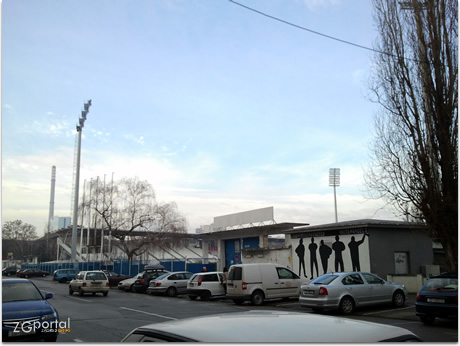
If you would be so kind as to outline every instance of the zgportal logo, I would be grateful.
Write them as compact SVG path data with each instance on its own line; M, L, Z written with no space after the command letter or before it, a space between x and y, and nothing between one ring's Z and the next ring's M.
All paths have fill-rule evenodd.
M27 321L17 322L15 327L12 333L25 334L33 334L40 330L41 332L48 333L66 333L71 331L70 326L70 317L68 320L58 321L59 320L49 321Z

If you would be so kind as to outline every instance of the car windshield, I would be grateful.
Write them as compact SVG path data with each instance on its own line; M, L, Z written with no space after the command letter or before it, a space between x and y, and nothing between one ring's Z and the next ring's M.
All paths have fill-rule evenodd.
M457 291L458 289L458 279L456 278L433 278L427 282L424 288L424 290L440 290L438 291L444 290Z
M7 283L3 282L2 287L2 303L9 302L20 301L39 300L43 300L43 297L39 291L32 283L28 282Z
M325 285L329 284L333 281L339 276L337 275L327 274L319 277L313 281L312 280L312 284L317 285Z

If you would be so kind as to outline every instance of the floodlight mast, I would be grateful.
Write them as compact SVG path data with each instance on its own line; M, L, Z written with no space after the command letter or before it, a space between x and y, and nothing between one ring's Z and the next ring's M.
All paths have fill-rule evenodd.
M334 195L335 215L335 221L337 224L338 220L337 207L336 188L338 186L340 186L340 168L330 168L329 173L329 186L333 186L334 188Z
M79 123L75 126L78 133L78 139L77 156L75 178L74 204L73 216L72 221L73 225L72 232L71 261L75 267L77 266L76 255L76 246L78 234L77 228L78 212L79 187L80 167L81 145L81 135L84 124L86 120L87 114L91 105L91 100L84 104L84 109L82 112L82 116L79 120Z

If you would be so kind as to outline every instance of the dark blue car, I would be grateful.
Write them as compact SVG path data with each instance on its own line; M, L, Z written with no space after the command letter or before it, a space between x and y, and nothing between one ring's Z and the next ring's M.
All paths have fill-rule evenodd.
M49 342L56 341L58 334L58 316L57 312L47 300L53 297L53 293L48 293L44 296L32 281L26 279L2 279L2 336L3 342L8 341L17 341L21 342L41 340Z

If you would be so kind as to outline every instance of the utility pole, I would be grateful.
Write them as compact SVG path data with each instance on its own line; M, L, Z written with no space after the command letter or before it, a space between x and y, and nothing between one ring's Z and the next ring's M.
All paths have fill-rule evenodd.
M82 115L79 119L79 124L77 124L76 129L78 133L78 143L76 168L75 181L74 204L73 216L72 221L73 221L72 236L71 257L71 261L75 267L77 267L76 254L76 249L78 233L77 227L78 219L78 209L79 187L80 168L81 146L81 136L83 127L86 120L87 114L91 105L91 99L88 102L84 104L84 110L82 111Z

